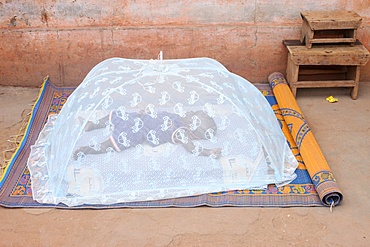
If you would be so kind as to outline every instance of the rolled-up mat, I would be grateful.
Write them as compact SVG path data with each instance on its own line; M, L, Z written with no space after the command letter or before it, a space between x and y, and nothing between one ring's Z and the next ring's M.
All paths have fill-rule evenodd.
M292 136L297 146L307 170L318 194L323 204L329 206L335 206L341 203L343 196L339 188L327 162L302 113L295 98L292 93L286 80L282 74L278 72L275 72L269 75L268 79L284 119L288 126Z

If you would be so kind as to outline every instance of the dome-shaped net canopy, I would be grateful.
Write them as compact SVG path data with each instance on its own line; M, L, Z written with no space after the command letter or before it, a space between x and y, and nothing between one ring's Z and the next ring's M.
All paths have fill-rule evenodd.
M48 121L31 151L28 164L31 173L33 196L40 203L65 204L71 206L86 204L112 204L121 202L144 201L187 196L238 189L265 188L269 184L282 185L294 180L297 163L290 149L274 114L265 98L254 86L244 79L228 71L217 61L207 58L171 60L140 60L113 58L104 61L94 67L81 84L71 95L59 114L49 117Z

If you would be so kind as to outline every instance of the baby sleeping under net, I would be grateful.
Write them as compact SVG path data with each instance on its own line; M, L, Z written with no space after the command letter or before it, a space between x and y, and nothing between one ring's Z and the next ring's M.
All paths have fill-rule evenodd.
M112 58L104 61L94 67L70 96L58 115L51 115L32 148L28 163L31 175L33 198L40 203L56 204L61 203L70 206L89 204L101 204L108 205L123 202L145 201L181 197L239 189L264 189L269 184L283 185L292 181L296 176L294 172L297 166L297 162L291 151L273 111L263 95L248 81L230 72L218 62L210 58L141 60L117 58Z

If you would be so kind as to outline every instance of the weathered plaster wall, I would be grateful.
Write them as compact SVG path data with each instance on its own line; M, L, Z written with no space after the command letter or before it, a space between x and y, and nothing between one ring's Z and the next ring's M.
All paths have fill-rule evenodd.
M232 0L181 0L177 1L167 0L130 0L124 1L110 0L0 0L0 85L38 86L45 75L49 75L54 83L60 85L78 85L93 66L104 59L111 57L139 58L144 59L156 58L161 49L164 53L164 59L207 56L216 59L225 65L229 70L246 78L253 83L265 82L268 75L274 71L284 72L286 67L287 52L282 43L282 39L298 39L300 35L301 21L300 12L310 10L354 10L363 17L362 25L358 32L358 36L365 46L370 50L370 0L246 0L242 1ZM370 81L370 62L362 70L362 80Z

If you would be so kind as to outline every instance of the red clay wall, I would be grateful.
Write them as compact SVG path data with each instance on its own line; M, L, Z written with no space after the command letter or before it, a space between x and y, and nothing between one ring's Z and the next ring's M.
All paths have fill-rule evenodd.
M206 0L181 0L177 1L167 0L129 0L125 1L113 0L0 0L0 85L38 86L45 75L50 75L52 81L58 85L78 85L94 65L107 58L112 57L138 58L145 59L156 58L161 49L164 53L164 59L207 56L216 59L222 63L231 71L244 77L253 83L266 82L269 74L274 71L285 72L286 66L287 52L282 43L282 39L298 39L300 35L301 21L300 12L311 10L354 10L363 17L362 25L358 32L358 37L366 47L370 50L370 7L369 0L303 0L299 1L285 0L253 0L248 1ZM361 80L370 82L370 62L362 70Z

